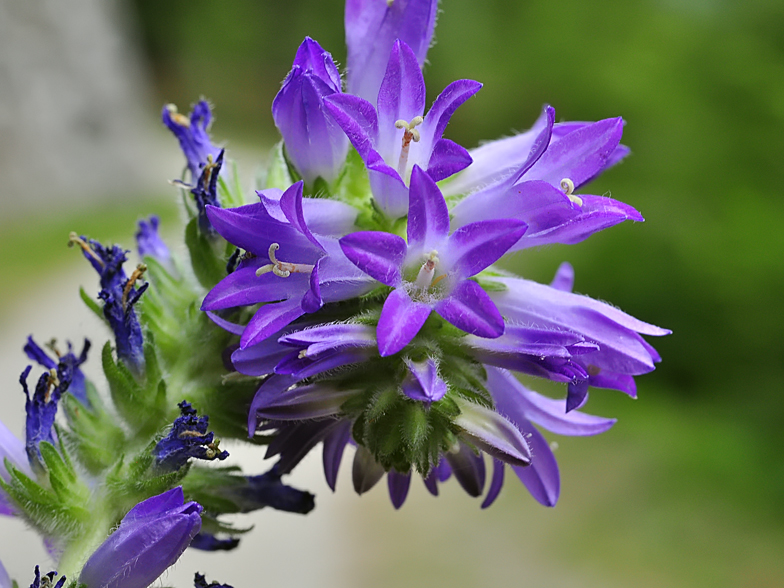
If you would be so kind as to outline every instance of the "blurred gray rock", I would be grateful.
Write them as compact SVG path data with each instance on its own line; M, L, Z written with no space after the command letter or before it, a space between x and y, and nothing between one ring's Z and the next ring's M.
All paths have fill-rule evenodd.
M133 24L128 17L128 7L118 0L0 0L0 219L44 206L48 209L66 209L76 201L129 195L162 187L161 177L168 177L156 156L157 118L151 116L149 89L141 57L133 40Z

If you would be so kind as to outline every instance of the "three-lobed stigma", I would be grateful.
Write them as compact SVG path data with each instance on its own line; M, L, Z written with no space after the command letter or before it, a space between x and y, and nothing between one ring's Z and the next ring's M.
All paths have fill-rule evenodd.
M258 276L271 272L280 277L285 278L289 277L292 273L309 273L314 269L315 265L305 264L291 263L278 260L275 253L281 246L277 243L272 243L269 248L268 253L271 263L263 266L257 269L256 274Z

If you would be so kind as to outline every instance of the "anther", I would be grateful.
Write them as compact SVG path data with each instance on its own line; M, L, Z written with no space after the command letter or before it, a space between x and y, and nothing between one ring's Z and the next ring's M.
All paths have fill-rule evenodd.
M203 176L204 177L203 190L208 192L212 174L217 165L213 160L212 155L207 154L207 163L205 164Z
M60 382L57 373L56 369L52 368L49 371L47 378L47 387L44 398L44 402L47 403L50 401L51 393L53 389L60 385Z
M220 441L217 440L207 445L206 458L209 460L215 459L220 453L219 446Z
M68 247L73 247L75 244L80 246L83 250L86 253L94 259L102 267L104 267L105 263L95 252L83 239L79 237L77 233L72 231L69 235Z
M62 358L62 354L59 349L57 345L57 338L53 338L44 344L47 348L55 354L58 358Z
M563 190L570 201L579 206L583 206L583 200L579 197L572 194L575 188L574 184L572 180L568 178L561 179L560 185Z
M307 357L307 349L302 349L298 354L298 359L303 359Z
M413 118L410 122L401 119L395 122L395 127L404 130L402 141L402 147L398 165L398 172L402 178L405 174L411 141L419 142L420 138L420 134L416 127L423 123L424 119L421 115Z
M177 124L181 126L186 128L190 127L190 120L185 116L179 113L175 104L167 104L166 107L170 114L171 119Z
M124 288L121 302L123 310L126 311L127 300L130 293L136 281L140 279L147 270L147 266L140 262L126 283Z
M292 273L309 273L314 269L314 265L284 262L277 259L275 253L281 246L277 243L272 243L269 248L268 252L269 258L272 263L263 266L257 269L256 274L258 276L271 272L280 277L285 278L289 277Z

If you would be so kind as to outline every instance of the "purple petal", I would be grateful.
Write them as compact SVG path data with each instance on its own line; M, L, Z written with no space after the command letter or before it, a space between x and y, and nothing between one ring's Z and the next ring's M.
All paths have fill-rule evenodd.
M427 174L435 181L440 181L468 167L472 162L471 156L466 149L454 142L448 139L440 139L436 141L427 164Z
M584 342L583 338L576 334L570 332L551 329L542 329L511 324L505 324L503 336L492 339L479 338L470 336L465 339L465 343L475 348L501 353L563 358L567 359L572 357L576 345ZM599 348L595 345L590 345L587 350L580 347L579 351L591 352Z
M319 260L318 266L320 282L319 286L323 302L335 302L353 298L363 295L378 286L377 282L370 276L362 271L346 258L337 239L324 237L322 241L327 252L326 256Z
M438 463L430 472L427 477L423 480L428 491L434 496L438 496L438 488L437 483L443 483L450 478L452 471L450 465L442 456Z
M385 357L395 354L404 348L417 334L427 319L431 310L429 306L423 303L413 301L404 289L398 288L389 294L382 309L377 329L377 336L380 356Z
M249 437L253 439L258 427L258 419L255 408L257 406L265 406L274 402L286 390L295 384L298 380L292 376L284 375L273 375L266 379L256 392L250 407L248 417L248 425Z
M335 94L324 98L324 106L337 124L344 132L366 164L378 141L379 129L378 117L375 109L371 103L357 96L349 94Z
M489 490L481 506L482 510L492 505L500 493L501 489L503 485L505 465L503 461L493 458L493 473Z
M360 444L357 449L353 463L352 470L352 477L354 488L357 494L361 495L371 489L381 478L385 474L384 469L381 465L377 463L372 454Z
M384 232L365 231L353 233L344 237L339 241L341 248L348 259L361 270L382 283L389 286L396 287L402 283L401 267L407 251L406 242L399 236Z
M256 276L256 270L270 261L256 258L245 267L236 270L219 282L207 295L202 304L201 309L212 311L246 305L252 305L261 302L273 302L294 297L301 296L308 287L309 274L293 273L286 279L269 272L260 276Z
M232 209L223 209L212 206L206 206L207 217L218 233L231 243L264 259L268 258L270 244L277 242L280 246L280 258L286 261L299 263L314 264L321 254L320 248L316 248L295 227L272 218L261 202Z
M423 65L432 39L437 11L437 0L397 0L391 4L374 0L347 0L345 14L346 45L348 49L347 64L347 91L375 103L389 58L389 54L396 39L400 39L408 45L416 56L419 66Z
M463 208L471 208L477 204L480 210L485 199L493 193L492 186L500 187L502 192L512 185L535 164L550 144L555 112L551 106L545 106L542 114L530 130L512 137L490 142L469 152L473 162L466 170L443 187L444 195L466 194L487 186L491 188L469 196L455 207L456 223L465 224L458 219L482 220L473 217L469 211L463 211Z
M327 419L325 420L296 423L287 427L284 435L278 435L268 447L268 452L264 459L271 457L270 452L273 448L273 444L280 438L283 442L280 447L274 447L275 452L280 454L280 461L274 466L280 474L289 474L311 450L339 425L340 421Z
M525 388L509 371L487 366L487 387L496 403L498 411L503 414L522 429L528 419L554 433L572 436L586 436L599 434L612 428L617 419L608 419L574 411L566 413L564 401L551 399Z
M326 481L334 493L336 486L336 482L339 468L345 448L350 438L352 422L345 419L338 427L333 430L324 438L323 455L323 464Z
M308 284L309 286L306 290L300 302L302 309L305 313L313 313L317 311L324 305L324 301L321 296L319 274L319 268L326 259L322 257L311 271L309 277Z
M366 361L371 354L367 350L355 349L349 349L330 352L314 358L307 357L300 357L297 351L292 352L275 366L275 373L282 374L290 374L300 379L308 378L324 372L344 366Z
M567 262L563 262L558 268L550 286L555 289L567 292L572 292L574 284L574 270L572 265Z
M562 179L569 177L577 188L594 177L604 168L620 141L623 130L623 120L619 118L603 120L581 128L552 143L544 154L526 174L526 179L540 179L558 188Z
M472 80L463 79L455 81L448 85L436 99L426 115L421 131L421 142L428 147L423 149L428 152L432 147L443 135L451 117L461 105L481 89L482 84Z
M460 399L458 403L461 413L454 421L456 425L462 428L465 436L482 450L496 458L512 465L525 466L531 462L531 452L525 440L516 426L496 412L479 405Z
M231 356L232 364L237 371L243 374L253 376L261 376L273 373L275 366L285 357L291 353L291 348L280 344L277 339L286 330L284 329L262 341L245 349L236 349Z
M442 257L444 267L456 278L462 278L475 275L502 257L523 235L527 228L525 223L516 219L500 219L476 222L461 227L449 237L447 248Z
M462 280L448 297L436 304L435 311L450 323L466 332L480 337L495 338L501 336L504 331L504 322L503 318L489 296L477 283L470 280Z
M347 347L364 347L376 345L375 332L372 326L361 324L343 324L329 324L306 329L287 334L279 339L279 343L293 347L307 348L307 355L316 355L325 351Z
M480 453L478 456L473 450L464 443L460 443L459 450L455 453L450 451L445 454L446 459L451 468L452 472L459 483L468 494L473 497L477 497L482 494L485 482L485 468L484 461Z
M34 475L30 468L24 442L15 436L6 426L1 420L0 422L0 477L6 481L10 481L10 474L7 473L4 462L7 458L13 466L30 477Z
M242 350L264 340L294 321L305 313L301 305L301 301L296 298L292 298L283 302L266 304L259 309L252 318L243 333L240 344Z
M424 113L426 95L424 79L415 55L409 47L398 39L393 44L388 63L379 91L377 104L379 135L377 150L389 164L399 155L403 132L395 126L396 121L401 120L408 122Z
M409 191L398 172L381 161L378 165L369 165L368 172L373 197L383 212L393 220L405 216L408 208Z
M557 503L560 492L560 475L556 460L545 438L530 424L525 430L533 455L531 465L524 467L513 466L513 470L534 498L542 505L552 507Z
M296 53L293 65L306 70L310 71L321 80L330 85L332 92L340 92L341 88L341 81L340 74L332 59L331 55L322 48L316 41L307 36L299 47Z
M290 224L313 244L316 248L324 250L321 244L310 231L305 221L302 202L303 200L303 182L301 181L289 187L282 195L280 201L281 210Z
M212 321L218 326L231 333L237 335L242 335L242 334L246 326L233 323L227 320L222 318L215 313L206 310L207 317Z
M251 412L258 418L279 421L294 421L316 419L332 416L338 414L343 403L352 396L356 394L355 390L338 389L317 383L309 385L296 387L282 392L273 398L268 395L260 396L258 392L251 405Z
M449 233L449 212L445 201L434 180L418 166L414 166L411 176L409 198L408 223L407 228L408 248L417 252L428 252L439 247Z
M439 377L436 362L432 359L428 359L427 361L418 363L409 360L405 361L409 371L409 375L403 380L402 389L407 396L413 400L428 403L435 402L441 399L446 395L447 389L446 383Z
M569 383L567 389L566 412L570 412L583 406L588 401L588 396L589 380L579 380Z
M391 501L395 509L399 509L404 503L410 488L411 478L410 473L405 474L401 474L391 469L387 474L388 488Z

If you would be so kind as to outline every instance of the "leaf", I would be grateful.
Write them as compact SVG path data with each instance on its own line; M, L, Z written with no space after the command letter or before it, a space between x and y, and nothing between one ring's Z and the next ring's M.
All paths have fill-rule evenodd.
M82 300L90 310L94 312L103 322L106 322L102 307L92 298L87 294L83 287L80 286L79 293Z

